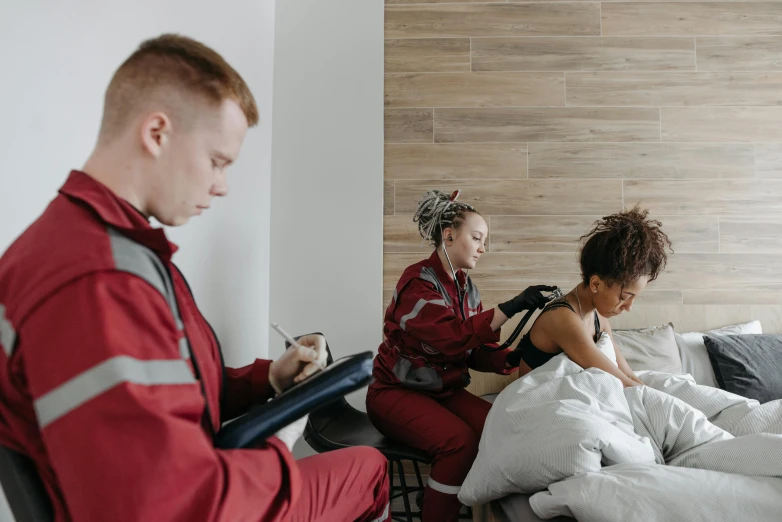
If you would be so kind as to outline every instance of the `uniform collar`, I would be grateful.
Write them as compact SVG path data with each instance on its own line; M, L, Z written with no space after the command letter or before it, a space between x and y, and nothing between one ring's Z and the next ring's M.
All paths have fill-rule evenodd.
M84 172L72 170L64 185L60 188L59 193L86 206L95 212L99 218L107 225L116 229L131 239L146 246L156 252L159 256L169 259L177 251L177 246L168 240L162 228L153 228L146 217L141 212L126 201L118 197L107 187Z
M452 282L452 275L447 272L446 271L438 255L438 249L435 249L429 259L429 264L433 267L438 278L445 285ZM459 269L456 273L456 278L460 288L463 288L466 280L466 276L463 270Z

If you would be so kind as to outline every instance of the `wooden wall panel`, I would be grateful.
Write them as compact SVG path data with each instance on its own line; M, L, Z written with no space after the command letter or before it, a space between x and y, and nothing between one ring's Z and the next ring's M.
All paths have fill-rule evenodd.
M394 181L384 181L384 193L383 197L384 205L384 215L394 215Z
M602 216L552 216L544 219L540 216L492 216L491 239L490 252L550 252L573 253L579 248L579 238ZM659 216L654 216L663 223L663 227L672 242L674 250L678 253L693 252L719 252L719 218L712 216Z
M782 216L782 205L779 200L782 189L782 180L765 180L761 183L752 179L742 180L624 180L624 200L626 205L632 205L637 202L654 213L662 215L728 215L732 216L756 213L765 216L775 215Z
M720 251L734 253L769 253L782 254L782 217L773 218L765 213L759 213L755 215L742 215L734 217L720 217L719 225L720 237Z
M763 178L782 178L782 143L754 143L755 153L755 169L756 177Z
M588 73L567 73L567 106L657 106L728 105L782 105L782 72L655 72Z
M470 38L428 38L426 39L389 39L385 41L385 73L416 72L451 72L470 71Z
M705 178L709 179L730 178L752 178L755 174L755 147L751 144L677 143L557 143L542 142L529 144L529 178L579 178L674 179ZM770 153L765 168L782 172L782 154L776 162Z
M635 70L639 71L662 70L695 70L695 43L693 38L627 37L562 37L558 38L542 37L525 37L521 38L472 38L471 61L473 71L614 71Z
M385 12L385 38L460 37L485 36L575 36L600 34L600 4L596 2L565 2L561 3L504 3L388 5Z
M385 78L385 105L390 108L407 107L496 107L519 106L565 106L564 73L526 72L490 72L488 73L437 73L387 74Z
M659 141L660 137L659 110L655 108L616 107L600 107L594 108L576 107L572 108L564 107L524 108L509 107L489 109L470 109L458 108L436 109L434 115L435 141L444 143L469 142L582 141L594 142Z
M385 85L385 103L388 108L405 107L497 107L520 106L549 106L565 105L565 75L561 73L439 73L387 74Z
M678 331L693 331L760 318L766 331L782 332L782 22L782 2L728 1L556 1L386 0L385 48L386 106L384 265L384 307L403 268L431 253L431 247L421 244L412 216L419 198L429 189L462 190L461 200L477 205L490 227L487 250L472 274L488 308L508 299L530 284L553 283L570 290L579 280L578 241L595 219L639 202L663 223L675 249L664 272L642 295L633 311L611 320L614 327L637 327L673 321Z
M572 214L579 210L589 214L607 214L618 211L621 207L622 192L621 181L617 180L495 180L488 182L477 180L445 183L438 181L422 180L418 181L398 180L395 184L395 202L396 214L412 216L416 210L418 202L425 192L430 189L438 189L450 193L458 188L463 191L460 200L474 205L478 211L488 216L499 215L547 215Z
M661 107L661 133L663 141L761 142L765 141L782 142L782 107L715 107L700 106L696 107Z
M603 2L601 13L603 35L637 36L666 35L676 36L685 35L782 35L782 2L695 2L678 4L645 2Z
M390 144L385 146L385 179L485 179L508 178L520 179L527 178L527 144L491 143L461 143L457 144Z
M782 36L699 36L695 38L697 67L702 71L782 71L782 62L779 58L782 54Z

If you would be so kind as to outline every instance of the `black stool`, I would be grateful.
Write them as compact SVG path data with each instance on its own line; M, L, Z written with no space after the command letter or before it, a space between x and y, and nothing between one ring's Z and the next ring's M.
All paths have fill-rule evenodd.
M425 489L418 463L430 464L431 460L425 452L394 441L381 434L371 422L367 414L354 408L343 397L311 413L304 432L304 439L313 449L319 453L356 446L368 446L376 448L387 458L390 464L390 471L391 500L401 496L404 502L405 512L392 511L392 520L412 522L414 517L421 518L421 511L413 511L410 504L409 496ZM412 461L417 480L417 486L407 486L402 461ZM459 516L472 520L472 510L468 508L467 513ZM327 364L331 364L333 360L331 353L327 346L328 357ZM395 486L394 467L399 478L399 486Z
M54 520L53 508L47 492L32 460L0 444L0 482L12 513L17 522L49 522Z

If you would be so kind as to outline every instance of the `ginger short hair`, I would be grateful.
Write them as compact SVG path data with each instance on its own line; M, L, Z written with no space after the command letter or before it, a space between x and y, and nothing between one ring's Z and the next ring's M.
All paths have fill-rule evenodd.
M150 101L159 101L178 112L180 118L185 118L187 113L195 113L192 103L200 101L217 105L228 99L234 100L241 108L250 127L255 126L259 119L258 109L254 98L244 80L216 51L193 39L175 34L165 34L143 42L139 47L116 71L105 94L104 112L100 135L101 140L109 140L122 132L139 110L143 110Z

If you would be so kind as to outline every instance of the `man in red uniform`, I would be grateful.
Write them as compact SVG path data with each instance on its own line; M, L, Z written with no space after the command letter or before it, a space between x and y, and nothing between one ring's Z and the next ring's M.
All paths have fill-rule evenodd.
M210 205L211 197L227 195L225 169L238 156L246 131L258 121L257 105L243 80L216 52L193 40L172 34L146 41L116 72L106 94L103 122L95 150L81 171L73 171L49 207L14 243L0 260L0 444L32 458L51 498L56 521L353 521L388 521L387 460L373 448L353 448L294 461L289 447L300 431L285 442L273 436L257 449L217 451L212 440L221 423L245 412L253 403L267 400L313 370L326 344L321 335L304 336L302 349L290 348L278 361L258 360L243 369L224 368L217 339L198 309L184 279L171 260L176 248L147 218L153 217L166 225L181 225Z

